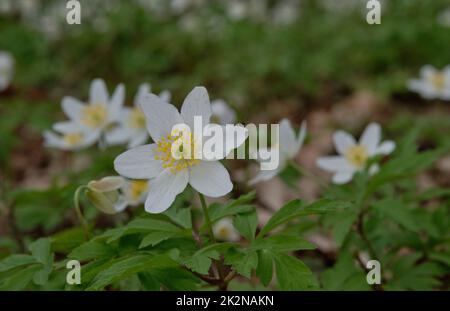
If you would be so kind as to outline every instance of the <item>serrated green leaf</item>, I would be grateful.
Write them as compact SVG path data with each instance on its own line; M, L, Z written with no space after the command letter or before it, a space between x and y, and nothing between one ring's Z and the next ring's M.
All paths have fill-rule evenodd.
M256 271L256 275L258 276L261 282L264 286L268 285L272 279L273 273L273 261L272 254L270 251L266 250L260 250L262 251L258 251L258 263Z
M112 246L98 241L92 240L78 247L71 252L68 256L69 258L74 259L81 261L85 261L95 259L104 258L108 258L112 257L116 255L116 248Z
M291 235L276 235L272 236L266 237L263 238L259 237L251 244L251 248L257 250L270 250L280 252L286 252L298 250L311 250L316 248L315 245L299 237Z
M252 212L241 214L236 215L233 220L233 225L240 234L250 241L254 239L256 231L258 224L258 219L256 211L252 211Z
M273 253L275 263L277 280L278 280L278 284L281 290L291 291L302 290L311 290L317 288L317 282L314 277L310 269L300 260L294 257L285 254L279 253Z
M245 250L238 250L232 249L226 253L225 259L225 263L230 265L241 275L250 279L252 270L257 268L258 262L258 257L257 252L249 249Z

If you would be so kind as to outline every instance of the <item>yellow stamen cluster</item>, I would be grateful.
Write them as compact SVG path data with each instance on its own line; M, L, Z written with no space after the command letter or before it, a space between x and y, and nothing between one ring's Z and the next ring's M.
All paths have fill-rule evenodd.
M346 158L349 163L358 168L362 168L365 164L368 158L368 154L367 150L364 146L360 145L356 145L350 148L349 148L345 155Z
M196 149L195 142L191 133L188 137L190 138L185 139L181 136L173 136L169 134L165 137L164 137L157 143L157 147L155 159L163 161L163 168L167 168L174 174L181 171L186 169L199 163L199 159L195 159ZM174 149L176 156L172 155L172 149Z
M81 133L71 133L64 135L63 139L66 144L70 146L74 146L80 144L84 139L84 135Z
M134 180L136 181L132 181L130 185L130 195L133 200L136 200L140 198L148 189L148 181L144 180Z
M440 73L434 73L430 78L432 85L437 89L442 90L445 86L445 78L444 74Z
M103 104L92 104L83 108L81 122L85 125L92 128L97 128L103 125L104 125L107 120L107 109L105 105Z
M140 109L136 107L130 112L128 123L130 128L137 129L141 129L145 128L146 124L145 116L144 115Z

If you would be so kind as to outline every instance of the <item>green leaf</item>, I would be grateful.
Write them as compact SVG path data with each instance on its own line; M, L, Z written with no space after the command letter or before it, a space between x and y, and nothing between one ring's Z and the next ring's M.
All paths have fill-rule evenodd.
M366 276L364 271L357 265L354 258L348 253L344 253L339 257L334 266L328 269L321 274L321 279L324 289L329 290L369 290L372 288L368 284L366 280Z
M272 254L270 251L266 250L260 250L262 251L258 251L258 263L256 271L256 275L260 278L261 283L265 286L269 284L272 279L273 273L273 259Z
M275 228L297 217L307 215L316 214L320 214L335 211L339 209L347 208L352 205L350 202L344 201L340 201L325 199L323 199L316 202L306 206L303 202L299 200L295 200L291 201L285 205L272 216L260 232L258 236L262 236L266 234Z
M192 225L191 214L191 210L190 208L186 208L180 207L174 208L172 207L167 210L163 213L166 215L174 222L186 229L191 229Z
M239 214L235 216L233 221L233 225L240 234L250 241L254 239L256 231L258 224L258 219L257 214L255 210L251 212L243 214Z
M227 204L210 204L209 209L210 217L212 222L215 222L222 218L239 214L251 212L254 208L253 206L248 204L254 199L255 193L252 192L241 196L237 199Z
M85 261L95 259L112 257L116 255L116 249L112 246L98 241L92 240L78 247L71 252L68 256L69 258L74 259L81 261Z
M385 199L374 203L373 208L382 214L382 215L391 219L405 228L414 232L419 232L420 228L416 222L413 215L413 210L409 208L402 202L398 200L394 199Z
M207 274L210 268L212 262L212 258L216 260L220 258L220 252L225 250L233 245L232 243L216 243L218 244L213 244L205 247L199 250L191 256L191 257L184 261L184 263L187 267L193 271L203 274Z
M139 246L139 248L143 248L149 246L149 245L154 246L165 240L169 239L177 235L176 233L170 232L160 231L156 231L148 234L143 238Z
M14 291L21 290L25 289L34 277L37 272L42 269L42 265L38 264L33 264L18 271L11 276L4 280L0 285L0 290L5 290Z
M341 247L344 241L351 230L353 224L356 220L358 215L357 211L351 210L344 210L325 217L325 222L329 228L331 226L331 231L334 238L336 242L337 246Z
M232 249L226 253L225 259L225 263L230 265L240 274L245 277L250 278L252 270L257 268L258 261L258 257L257 252L249 249L245 250L240 250Z
M36 259L33 256L21 254L15 254L8 257L7 257L0 261L0 272L9 271L7 270L13 269L18 267L35 263L37 263Z
M81 245L85 240L83 228L77 227L79 228L73 228L62 231L56 234L51 237L51 247L53 252L63 253L68 252Z
M280 252L286 252L298 250L311 250L316 248L315 245L299 237L291 235L276 235L272 236L263 238L259 237L251 244L251 248L257 250L270 250Z
M53 268L53 255L51 252L51 244L49 238L42 238L30 244L29 248L33 256L37 261L43 265L42 269L35 274L33 279L36 284L40 285L44 285L48 280L48 278Z
M314 277L310 270L303 262L296 258L285 254L279 253L273 253L275 263L277 280L278 280L278 284L281 290L291 291L302 290L311 290L317 288L317 282Z

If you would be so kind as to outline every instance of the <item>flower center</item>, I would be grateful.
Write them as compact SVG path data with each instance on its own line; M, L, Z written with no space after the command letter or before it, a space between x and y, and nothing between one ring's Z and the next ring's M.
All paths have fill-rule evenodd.
M130 195L134 201L140 198L148 189L148 181L144 180L134 180L136 181L132 181L130 187Z
M182 136L178 135L172 135L170 134L160 140L157 144L157 149L155 159L163 161L163 168L171 169L169 170L174 174L186 169L199 163L199 160L195 158L197 147L194 139L192 133L189 133L189 135Z
M97 128L105 124L105 123L107 119L107 109L105 105L103 104L93 104L87 106L83 108L81 122L85 125L92 128Z
M220 239L225 240L229 238L231 232L229 228L225 226L224 226L220 228L219 229L217 232L217 237Z
M364 146L360 145L356 145L350 148L349 148L345 155L346 158L349 163L358 168L362 168L366 162L368 158L368 154L367 150Z
M141 110L140 109L136 107L130 112L128 123L130 128L137 129L144 129L146 125L146 122L145 117Z
M445 85L445 78L444 74L440 73L435 73L430 77L431 83L436 89L440 90L444 89Z
M84 138L84 135L81 133L70 133L65 135L64 135L63 139L66 144L70 146L73 146L78 144L82 142Z

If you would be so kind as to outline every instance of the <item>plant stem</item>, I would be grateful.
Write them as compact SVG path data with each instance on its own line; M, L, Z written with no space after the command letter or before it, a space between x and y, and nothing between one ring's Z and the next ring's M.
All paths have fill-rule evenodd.
M300 166L295 161L291 160L289 163L296 171L302 175L306 176L312 179L323 188L326 189L329 187L327 183L326 183L320 178L314 174Z
M76 214L80 223L83 228L84 233L86 241L90 240L89 239L89 227L87 222L82 213L80 205L80 197L81 191L85 190L86 186L82 186L78 187L74 195L74 203Z
M208 207L206 203L206 201L203 195L204 194L198 193L201 203L205 219L206 226L207 226L209 234L211 241L215 243L216 242L213 231L212 225L209 214Z

